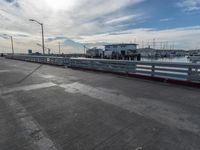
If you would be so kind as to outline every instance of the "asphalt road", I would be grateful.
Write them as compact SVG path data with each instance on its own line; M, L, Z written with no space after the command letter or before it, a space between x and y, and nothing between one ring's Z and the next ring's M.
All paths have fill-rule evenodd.
M200 89L162 83L107 74L83 71L25 62L0 58L0 150L200 150Z

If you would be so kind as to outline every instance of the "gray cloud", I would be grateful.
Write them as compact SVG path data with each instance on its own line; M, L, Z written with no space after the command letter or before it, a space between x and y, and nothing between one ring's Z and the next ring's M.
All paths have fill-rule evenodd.
M60 40L68 40L70 38L64 37L56 36L58 37L51 37L47 38L46 42L50 42Z
M7 0L5 1L0 1L0 8L1 20L0 24L1 26L0 33L5 33L13 35L18 41L21 40L24 42L29 43L30 46L36 48L35 44L30 43L37 43L41 41L41 29L39 25L35 23L27 21L32 18L44 23L44 31L47 43L54 45L57 40L66 41L64 42L74 46L78 43L74 45L72 43L73 39L70 43L69 41L71 37L77 41L81 40L82 41L84 40L84 36L89 36L111 32L122 29L122 27L117 24L110 23L112 24L105 23L111 21L111 23L113 18L118 18L118 20L114 20L114 22L119 21L121 16L122 21L130 18L123 18L123 16L131 15L123 12L125 8L131 5L135 6L145 0L126 0L122 1L110 0L75 0L71 1L61 0L57 1L53 0ZM18 46L25 50L25 44ZM135 12L134 16L135 15L140 15L140 12ZM131 18L137 22L135 18ZM23 36L19 36L20 33ZM25 36L30 35L32 36Z
M13 6L17 7L15 8L20 8L20 4L17 2L13 3Z
M74 50L79 48L82 49L80 44L85 42L89 46L101 46L105 43L122 42L129 42L136 38L141 39L151 39L157 34L167 38L176 40L178 38L173 36L173 34L169 35L168 31L163 30L156 33L150 29L138 29L133 31L125 31L141 22L145 22L149 14L148 10L133 9L139 4L140 4L146 0L4 0L0 0L0 20L1 18L0 27L0 35L5 34L12 35L15 39L16 43L21 43L14 45L22 52L27 51L28 48L37 50L38 48L35 44L41 42L41 26L28 20L32 18L44 23L44 31L46 44L53 49L57 49L58 45L58 41L61 41L66 52L70 52L70 50ZM184 32L186 37L191 36L191 38L196 37L198 40L197 36L193 30L198 31L200 29L192 29L188 31L188 29L182 29L181 32ZM8 40L1 40L0 43L1 46L11 48L8 46ZM132 9L131 12L126 10L130 5ZM67 48L69 47L75 47L75 49ZM180 37L184 43L184 39ZM193 43L187 45L191 46ZM182 2L187 0L181 0Z
M17 34L14 36L23 37L31 37L29 35L23 34Z
M5 0L6 2L11 3L15 1L16 0Z
M10 36L6 34L2 34L2 36L0 33L0 37L4 39L9 39L10 37Z

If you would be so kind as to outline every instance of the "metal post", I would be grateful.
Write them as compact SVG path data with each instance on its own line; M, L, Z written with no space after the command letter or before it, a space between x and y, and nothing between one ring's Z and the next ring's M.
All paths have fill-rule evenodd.
M191 79L192 73L192 67L189 67L188 69L187 80L191 80L192 78Z
M142 49L144 49L144 41L142 39Z
M59 43L59 55L60 53L60 41Z
M44 41L44 35L43 24L41 22L42 34L42 42L43 52L43 56L45 54L45 50Z
M86 54L86 46L84 44L84 54Z
M154 77L155 71L155 65L152 65L152 69L151 76Z
M12 51L12 55L14 55L14 50L13 41L13 37L11 35L11 41Z

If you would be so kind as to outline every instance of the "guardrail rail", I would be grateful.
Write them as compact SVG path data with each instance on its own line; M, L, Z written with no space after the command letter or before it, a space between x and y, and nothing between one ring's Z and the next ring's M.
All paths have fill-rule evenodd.
M111 60L95 59L75 58L70 58L70 62L69 66L75 68L79 68L96 70L103 71L120 73L129 74L135 74L153 77L160 77L168 79L185 80L196 81L196 82L200 81L200 64L192 63L183 63L153 62L136 61L116 60Z
M63 66L69 64L69 58L67 57L61 57L47 56L43 56L27 55L7 55L6 58L10 59L14 59L19 60L33 62L47 64L54 65Z

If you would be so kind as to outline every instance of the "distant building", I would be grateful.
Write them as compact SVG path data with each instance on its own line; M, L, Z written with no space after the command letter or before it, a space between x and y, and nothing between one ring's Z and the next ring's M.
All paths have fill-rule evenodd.
M103 50L95 47L94 48L88 49L86 52L86 57L93 58L102 58L103 56Z
M131 55L136 53L137 51L136 52L137 46L137 44L128 44L124 43L122 44L115 44L105 45L105 56L113 55L114 53L114 55L125 56Z
M32 54L32 50L30 48L28 51L28 54Z

